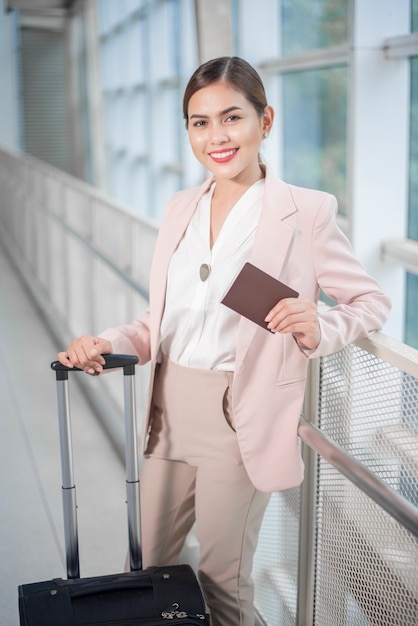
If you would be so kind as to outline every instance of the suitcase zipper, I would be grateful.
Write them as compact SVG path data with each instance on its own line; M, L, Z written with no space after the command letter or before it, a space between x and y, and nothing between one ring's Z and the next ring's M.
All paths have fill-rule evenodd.
M161 614L164 619L171 620L177 618L187 618L187 617L196 619L205 620L205 615L199 614L189 614L184 611L179 610L180 607L178 603L174 603L165 609Z

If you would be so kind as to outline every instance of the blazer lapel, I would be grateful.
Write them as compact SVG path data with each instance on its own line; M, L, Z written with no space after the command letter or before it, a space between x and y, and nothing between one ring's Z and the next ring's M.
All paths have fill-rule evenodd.
M151 284L153 288L150 294L152 302L150 303L155 312L155 316L156 324L152 330L153 338L151 344L157 351L159 344L159 331L165 303L168 269L171 257L180 242L195 211L200 199L203 195L210 187L212 180L208 179L200 187L192 189L188 192L181 193L173 198L168 209L167 217L160 228L157 242L158 252L155 256L158 260L158 265L152 268ZM162 276L165 280L160 280ZM189 194L185 197L185 193Z
M165 228L160 231L161 236L160 238L161 250L160 248L161 261L164 265L163 269L166 270L172 255L183 236L201 198L210 187L212 180L207 180L199 188L191 190L187 198L181 193L174 201L170 208L170 212L164 224Z
M287 184L274 178L267 170L264 199L250 261L274 277L279 279L288 250L293 237L295 228L295 216L297 210Z
M297 210L290 192L289 185L277 179L267 170L266 175L264 199L252 252L249 260L253 264L279 280L285 260L289 246L293 238L295 229L295 218ZM248 349L258 329L257 325L242 317L239 325L235 371L238 372Z

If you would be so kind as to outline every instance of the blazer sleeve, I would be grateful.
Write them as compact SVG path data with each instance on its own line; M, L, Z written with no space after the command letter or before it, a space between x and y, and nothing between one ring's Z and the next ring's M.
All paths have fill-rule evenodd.
M303 353L309 358L330 354L359 339L364 338L383 327L391 308L390 300L381 290L376 280L367 273L354 254L349 240L339 228L336 222L337 203L334 196L328 194L318 209L312 232L312 253L317 283L320 289L337 304L318 316L321 330L321 340L316 350L306 350L299 345Z
M110 328L100 333L98 336L111 342L114 353L134 355L138 357L140 364L144 364L149 361L151 357L150 338L150 328L149 323L150 315L148 310L142 317L129 324L119 326L114 328Z

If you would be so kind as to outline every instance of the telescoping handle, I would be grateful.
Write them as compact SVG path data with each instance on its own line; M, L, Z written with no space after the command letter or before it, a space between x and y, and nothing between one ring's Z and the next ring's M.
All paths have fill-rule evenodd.
M132 572L142 568L140 516L139 473L135 383L135 365L139 362L137 357L129 355L110 354L104 355L105 361L104 369L123 368L124 384L125 449L126 459L126 473L130 566ZM67 566L67 578L76 578L80 577L77 518L76 489L74 478L70 411L69 406L68 377L69 372L83 371L77 368L70 368L63 365L57 360L50 364L56 375L61 462L65 543Z

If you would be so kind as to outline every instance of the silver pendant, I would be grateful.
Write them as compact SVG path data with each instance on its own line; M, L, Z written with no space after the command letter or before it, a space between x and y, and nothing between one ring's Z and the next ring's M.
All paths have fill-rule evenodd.
M210 274L211 270L211 266L205 263L204 263L200 266L199 275L200 273L200 278L203 282L206 281Z

